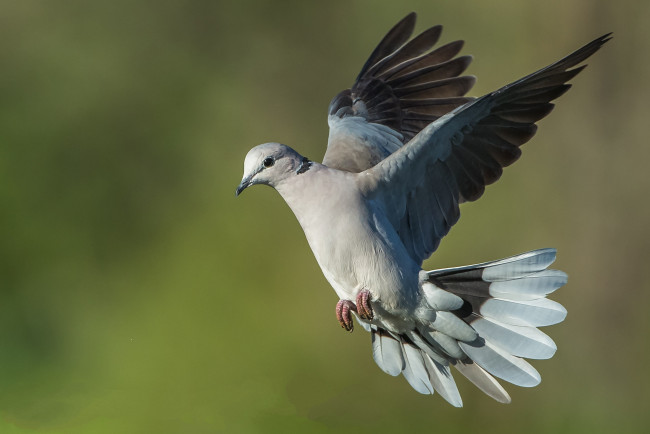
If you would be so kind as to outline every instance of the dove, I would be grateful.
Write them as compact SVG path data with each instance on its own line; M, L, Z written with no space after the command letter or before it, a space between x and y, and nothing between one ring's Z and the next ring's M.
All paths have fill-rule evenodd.
M556 249L544 248L494 261L446 269L422 270L422 263L435 252L443 238L460 217L459 205L479 199L487 186L500 179L503 169L520 158L522 145L535 136L536 122L552 112L554 100L571 88L568 82L586 67L581 64L612 37L605 34L558 61L480 98L466 97L476 78L463 74L473 57L458 56L464 43L458 40L436 47L443 27L435 25L411 39L417 14L411 13L394 26L380 42L363 66L352 87L337 94L329 105L327 149L322 163L315 162L282 143L266 143L252 148L245 157L243 178L236 191L237 197L248 187L259 184L273 187L291 208L327 281L337 294L336 319L345 330L353 331L354 320L371 335L373 358L380 369L393 377L402 374L417 393L437 394L454 406L462 407L462 400L452 374L452 367L493 399L506 404L512 400L497 378L521 387L534 387L542 381L539 372L525 359L549 359L557 350L555 342L538 328L563 322L568 311L546 296L567 283L566 273L549 268L556 258Z

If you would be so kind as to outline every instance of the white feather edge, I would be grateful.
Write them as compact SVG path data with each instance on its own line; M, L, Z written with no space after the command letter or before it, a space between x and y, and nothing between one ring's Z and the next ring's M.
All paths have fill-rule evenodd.
M448 365L442 365L431 359L428 355L424 355L425 365L429 374L429 379L434 389L448 402L455 407L462 407L463 403L459 392Z
M437 346L433 346L427 342L420 335L414 331L410 331L406 333L406 334L417 347L418 347L426 354L434 360L444 365L449 364L442 352L440 353L435 350L439 350Z
M490 282L505 280L522 277L544 270L553 263L556 257L556 249L550 248L540 249L489 263L484 268L482 275L483 280Z
M515 356L536 359L549 359L555 354L557 347L551 338L541 331L534 327L513 325L500 322L494 319L483 318L479 318L471 321L472 326L479 334L484 339L492 345L498 347Z
M457 272L468 271L476 269L484 269L482 276L484 281L490 281L507 280L524 276L544 270L554 262L556 255L556 249L552 248L543 248L499 260L458 267L454 267L428 271L426 276L435 276L441 274L447 274L451 272Z
M463 358L464 354L458 345L457 340L436 330L428 330L420 327L420 332L426 341L435 348L455 359Z
M488 372L493 375L511 383L523 387L533 387L537 385L541 382L541 377L537 371L527 362L523 359L509 354L505 351L486 342L481 345L474 343L471 345L463 342L459 342L460 346L467 355L476 363Z
M460 341L471 342L475 340L478 335L474 329L453 313L444 311L435 311L431 310L432 315L429 319L428 329L436 330Z
M485 301L480 307L480 314L485 317L497 320L504 323L523 326L533 326L538 327L556 324L561 322L566 318L567 312L565 308L560 304L549 299L543 298L525 301L519 300L508 300L496 298L492 298Z
M403 352L405 365L402 373L411 386L418 392L422 394L433 394L434 390L430 382L426 368L425 368L423 356L420 350L412 345L401 341Z
M495 378L477 364L475 363L465 363L461 361L457 361L454 366L458 371L483 392L497 401L503 403L511 403L511 398L507 392Z
M377 330L372 330L371 334L372 344L373 358L382 371L392 376L396 376L400 374L404 368L404 362L401 344L391 337Z
M509 280L504 280L492 282L489 287L489 294L493 297L514 300L531 300L544 297L553 292L567 283L568 277L564 272L557 270L544 270L533 274L522 277Z

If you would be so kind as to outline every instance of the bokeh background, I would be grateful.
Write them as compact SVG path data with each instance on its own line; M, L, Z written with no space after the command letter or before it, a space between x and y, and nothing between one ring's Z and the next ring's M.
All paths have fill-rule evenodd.
M650 188L648 132L650 3L644 0L450 1L156 1L152 0L74 1L1 0L0 5L0 433L237 433L310 432L579 433L644 432L650 422L649 332ZM559 250L556 267L569 272L569 284L552 297L568 307L567 321L548 330L560 348L552 360L534 362L544 380L536 389L508 388L514 403L499 405L456 374L466 408L454 409L440 398L417 395L402 378L385 376L372 361L369 335L360 329L349 335L340 329L334 317L335 295L323 277L290 210L273 190L259 186L234 199L246 151L258 143L281 140L316 160L323 156L327 136L326 111L330 98L349 85L382 35L411 9L419 12L418 30L444 23L443 42L466 39L464 52L476 56L468 72L480 78L471 94L481 95L553 61L603 33L615 31L615 38L596 54L525 149L523 156L479 202L462 206L462 218L426 266L435 268L481 262L551 245Z

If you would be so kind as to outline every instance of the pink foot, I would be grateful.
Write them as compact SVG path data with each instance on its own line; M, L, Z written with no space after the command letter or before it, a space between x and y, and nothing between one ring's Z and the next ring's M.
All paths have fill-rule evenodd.
M371 296L369 290L363 290L358 293L356 300L357 313L361 319L372 320L374 316L372 308L370 302Z
M355 305L349 300L339 300L336 306L336 315L341 327L348 331L353 331L353 324L352 320L351 311L356 311Z

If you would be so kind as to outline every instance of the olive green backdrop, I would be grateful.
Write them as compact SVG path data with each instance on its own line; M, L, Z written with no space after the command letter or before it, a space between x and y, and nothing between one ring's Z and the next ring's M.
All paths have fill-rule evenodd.
M0 8L0 433L273 433L300 432L581 433L642 432L650 422L648 414L650 211L648 201L650 40L646 26L650 16L650 2L642 0L359 1L64 1L2 0ZM419 13L418 31L439 23L444 24L443 42L466 39L464 52L476 56L468 72L480 78L471 95L481 95L549 63L605 32L615 31L615 38L596 54L524 151L523 157L476 203L462 205L462 218L426 266L433 268L476 263L551 245L559 250L556 267L569 272L569 284L553 296L570 311L566 321L547 330L560 348L553 360L532 362L544 379L536 389L508 388L514 403L499 405L456 374L466 408L454 409L440 398L417 395L402 378L385 376L372 361L369 336L361 329L347 335L333 316L336 296L323 277L290 210L272 189L255 187L234 199L247 149L266 140L287 143L315 160L323 157L327 136L326 111L330 98L350 84L382 35L412 9Z

